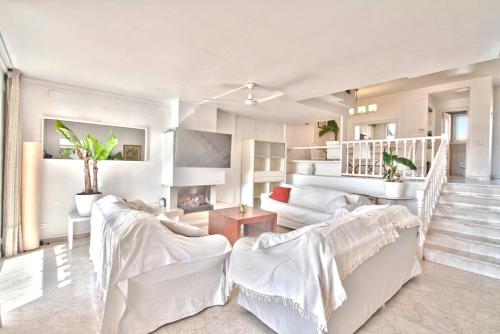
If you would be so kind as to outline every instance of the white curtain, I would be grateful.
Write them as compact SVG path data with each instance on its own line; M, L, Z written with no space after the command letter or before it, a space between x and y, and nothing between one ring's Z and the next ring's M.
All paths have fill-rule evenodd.
M2 245L3 255L7 257L15 255L23 250L21 218L21 144L20 101L20 78L21 74L18 69L8 70L6 84L4 120L4 146L3 207Z

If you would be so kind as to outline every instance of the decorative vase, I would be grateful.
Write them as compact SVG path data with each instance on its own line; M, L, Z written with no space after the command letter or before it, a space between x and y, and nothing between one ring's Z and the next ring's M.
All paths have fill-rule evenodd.
M405 195L406 185L404 182L391 182L385 181L384 184L384 188L385 194L387 197L396 198L400 198L404 196Z
M75 195L75 200L78 212L81 217L88 217L91 215L91 211L93 203L97 201L98 199L102 197L102 193L92 194L87 194L81 193Z

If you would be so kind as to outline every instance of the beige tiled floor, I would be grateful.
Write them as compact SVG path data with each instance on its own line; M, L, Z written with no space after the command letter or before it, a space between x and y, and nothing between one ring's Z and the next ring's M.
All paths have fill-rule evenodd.
M4 327L0 330L0 334L49 333L98 333L98 319L102 306L95 296L94 285L94 277L88 257L88 239L78 239L74 250L67 250L66 245L61 243L43 247L39 250L15 257L1 262L0 279L0 298ZM360 329L359 333L500 333L500 281L428 262L423 262L423 274L406 284L397 295L380 310ZM250 314L237 305L234 297L226 306L211 308L197 315L160 328L156 333L271 333L269 329Z

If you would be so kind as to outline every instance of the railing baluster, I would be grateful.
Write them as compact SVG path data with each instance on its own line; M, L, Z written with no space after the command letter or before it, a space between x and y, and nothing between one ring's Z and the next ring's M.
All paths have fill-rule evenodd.
M365 154L365 176L369 175L368 174L368 159L370 143L368 142L366 142L364 156Z
M380 144L379 163L379 175L382 175L383 177L383 153L384 149L383 145L383 141L380 141L379 144Z
M416 145L416 141L414 138L412 141L412 158L411 160L415 162ZM415 171L412 171L412 177L415 177Z
M431 141L431 166L434 162L435 156L434 158L435 152L435 138L432 138Z
M346 163L345 168L346 166L346 174L350 173L349 172L349 143L346 143L345 159Z
M376 158L375 160L376 151L375 153L376 147L376 143L374 140L373 144L372 157L372 176L376 175L375 174L375 172L376 162L375 164Z
M361 175L362 159L362 142L361 140L359 144L358 159L358 170L357 174L360 175Z
M426 140L424 139L421 140L422 152L422 160L421 165L422 169L421 173L421 177L424 178L426 174L425 170L426 160L426 153L427 149Z
M405 138L403 141L403 157L408 158L407 155L407 141ZM403 176L406 177L407 172L407 168L405 165L403 168Z
M356 164L355 159L356 143L353 143L353 147L352 160L352 172L353 176L355 174L355 170Z

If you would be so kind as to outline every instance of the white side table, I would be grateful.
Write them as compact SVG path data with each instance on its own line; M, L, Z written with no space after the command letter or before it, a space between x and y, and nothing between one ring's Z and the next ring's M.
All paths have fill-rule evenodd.
M84 222L89 222L90 224L90 217L82 217L79 215L77 210L72 210L68 215L68 223L67 227L68 241L68 249L72 249L73 247L73 242L74 226L75 222L76 224Z

